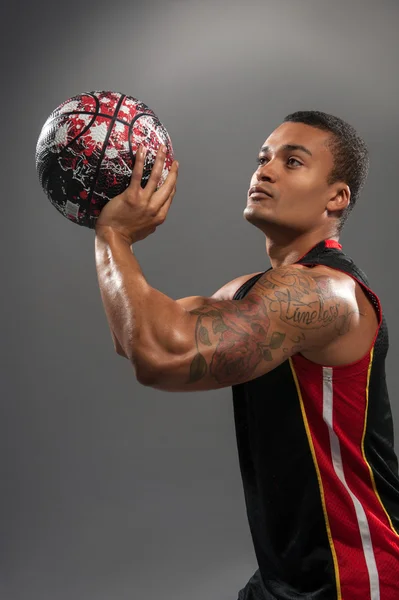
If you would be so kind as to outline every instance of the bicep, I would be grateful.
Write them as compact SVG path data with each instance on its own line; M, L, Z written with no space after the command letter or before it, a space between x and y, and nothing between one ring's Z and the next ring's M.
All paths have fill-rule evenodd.
M330 278L310 276L294 267L277 270L264 276L242 300L214 302L194 310L187 317L184 333L181 337L187 341L182 345L182 352L166 358L153 373L155 377L147 384L155 388L173 391L196 391L219 388L242 383L260 376L272 370L292 355L307 350L324 347L338 336L346 333L350 320L356 313L351 296Z
M193 310L187 316L182 337L185 341L179 353L158 356L157 362L141 382L145 385L166 391L202 391L221 388L248 381L272 369L286 358L282 345L285 337L283 332L274 326L270 327L270 321L264 305L259 298L246 299L235 301L221 301Z

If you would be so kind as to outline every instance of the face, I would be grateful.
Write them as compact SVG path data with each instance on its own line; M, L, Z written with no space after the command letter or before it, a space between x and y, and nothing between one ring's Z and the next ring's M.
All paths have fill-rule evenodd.
M348 203L350 194L348 186L342 183L326 184L333 167L333 157L327 145L331 134L304 124L287 122L282 124L268 137L258 155L258 167L251 179L244 216L247 220L267 233L271 226L299 233L304 233L332 224L328 221L331 211L342 210ZM253 191L253 187L258 187L260 192Z

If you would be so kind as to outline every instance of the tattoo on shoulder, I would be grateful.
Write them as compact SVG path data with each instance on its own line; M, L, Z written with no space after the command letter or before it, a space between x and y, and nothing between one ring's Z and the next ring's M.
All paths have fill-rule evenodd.
M320 275L312 276L303 271L293 267L288 267L284 269L269 272L266 281L264 281L265 275L259 279L259 287L268 292L271 288L273 292L267 294L271 312L278 312L280 320L303 329L326 327L332 323L343 321L340 309L343 305L342 298L337 295L334 288L334 283L331 277Z
M279 351L284 360L291 355L309 347L308 337L310 330L333 327L336 336L343 335L349 331L351 319L357 311L350 309L347 301L336 292L337 288L332 278L324 275L310 274L303 270L295 267L285 267L280 269L270 270L265 273L242 300L217 302L213 305L207 305L190 312L198 317L196 322L195 335L197 353L191 364L188 383L196 382L209 374L221 384L226 385L249 380L261 362L270 363ZM214 348L212 356L203 349L208 346ZM286 324L291 326L288 330L293 333L288 336Z

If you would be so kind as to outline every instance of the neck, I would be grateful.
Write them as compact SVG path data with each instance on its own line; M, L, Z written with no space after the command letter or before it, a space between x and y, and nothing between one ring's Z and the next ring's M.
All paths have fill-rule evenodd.
M277 268L295 263L302 257L312 248L320 242L326 239L331 239L339 242L339 236L335 235L322 234L321 232L309 232L293 238L288 239L283 237L271 236L266 236L266 250L270 260L272 268Z

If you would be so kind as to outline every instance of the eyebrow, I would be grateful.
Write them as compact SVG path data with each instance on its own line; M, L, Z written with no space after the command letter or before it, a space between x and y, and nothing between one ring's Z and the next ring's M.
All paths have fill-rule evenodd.
M286 144L282 146L281 146L280 150L287 151L291 151L300 150L308 154L308 155L313 156L310 150L304 146L295 144ZM268 146L263 146L260 151L261 153L265 153L270 152L270 147Z

